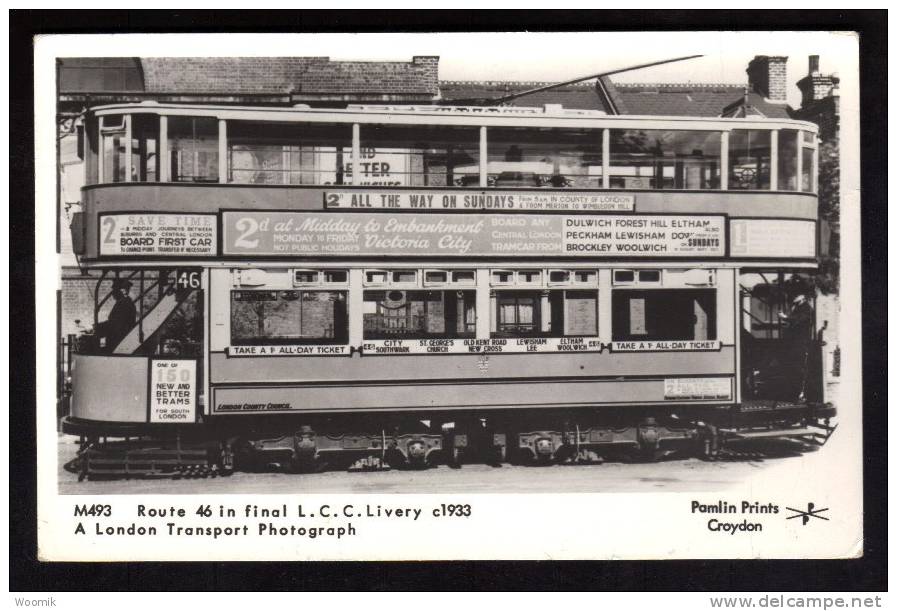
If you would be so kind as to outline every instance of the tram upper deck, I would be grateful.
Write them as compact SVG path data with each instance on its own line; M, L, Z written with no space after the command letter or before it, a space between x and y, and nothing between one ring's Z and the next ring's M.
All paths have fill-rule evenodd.
M817 126L792 120L609 116L596 112L553 108L478 108L359 106L342 109L220 107L145 103L92 108L85 122L86 183L82 221L73 228L76 250L87 267L155 259L194 261L305 258L318 260L382 258L397 254L422 260L452 258L513 259L527 256L574 260L583 258L713 260L717 265L814 267L817 253ZM321 243L302 243L306 233L321 234ZM371 231L387 213L391 227Z

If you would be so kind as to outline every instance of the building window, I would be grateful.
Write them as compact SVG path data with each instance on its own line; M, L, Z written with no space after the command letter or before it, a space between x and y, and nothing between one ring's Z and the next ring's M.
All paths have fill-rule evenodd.
M447 126L442 127L363 125L360 131L360 157L357 182L353 179L352 184L367 186L415 186L430 187L463 186L477 187L479 183L479 132L477 128L458 128ZM346 173L353 177L354 169L349 162Z
M798 130L780 130L778 137L778 158L777 162L778 166L778 190L791 191L797 191L797 162Z
M231 294L231 341L233 345L338 344L346 344L348 340L348 326L345 291L255 290L233 290Z
M770 163L771 139L770 132L766 130L732 130L729 137L729 180L728 189L733 190L770 190Z
M346 166L351 158L351 125L330 125L254 123L243 121L228 121L229 182L245 184L300 185L345 185Z
M419 291L384 290L380 291L364 291L364 340L390 339L463 338L473 337L475 333L475 291Z
M721 133L704 131L642 130L615 130L611 131L610 154L610 187L622 189L719 189L721 160L720 151Z
M716 340L716 297L714 289L694 289L618 290L613 291L612 304L612 341L655 340Z
M488 133L488 185L501 188L512 187L595 188L601 188L603 167L602 160L602 142L603 134L601 130L530 128L489 128Z
M218 120L213 117L169 117L168 122L169 138L168 143L170 153L171 169L170 176L172 182L218 182Z

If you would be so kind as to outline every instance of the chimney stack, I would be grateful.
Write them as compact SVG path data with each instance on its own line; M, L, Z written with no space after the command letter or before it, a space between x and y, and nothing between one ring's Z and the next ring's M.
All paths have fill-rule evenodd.
M801 107L804 108L816 101L827 97L838 83L838 79L833 75L824 75L819 72L819 55L809 55L808 75L798 81L797 85L801 92L802 96Z
M786 64L788 56L775 56L757 55L749 64L747 70L748 80L751 90L767 99L775 101L785 101L787 97L787 86L786 82L787 74Z

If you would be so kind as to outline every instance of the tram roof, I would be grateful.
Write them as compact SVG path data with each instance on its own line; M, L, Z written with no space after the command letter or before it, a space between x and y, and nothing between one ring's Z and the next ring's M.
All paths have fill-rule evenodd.
M816 133L819 127L814 123L787 118L745 117L670 116L654 115L610 115L598 110L564 108L560 105L548 104L540 107L506 106L381 105L375 104L349 105L345 108L315 108L302 104L284 107L234 106L166 103L145 101L137 103L119 103L92 107L91 112L100 115L131 113L176 116L205 116L231 120L286 122L307 122L372 123L406 125L422 124L437 125L567 127L597 127L675 129L716 130L745 129L800 129Z

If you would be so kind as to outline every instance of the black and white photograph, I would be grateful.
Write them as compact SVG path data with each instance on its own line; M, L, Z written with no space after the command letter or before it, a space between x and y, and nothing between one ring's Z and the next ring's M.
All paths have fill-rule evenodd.
M35 43L38 296L38 469L39 557L47 561L172 560L570 560L855 558L863 555L862 424L860 330L858 39L855 32L735 32L524 32L341 34L64 35L39 37Z

